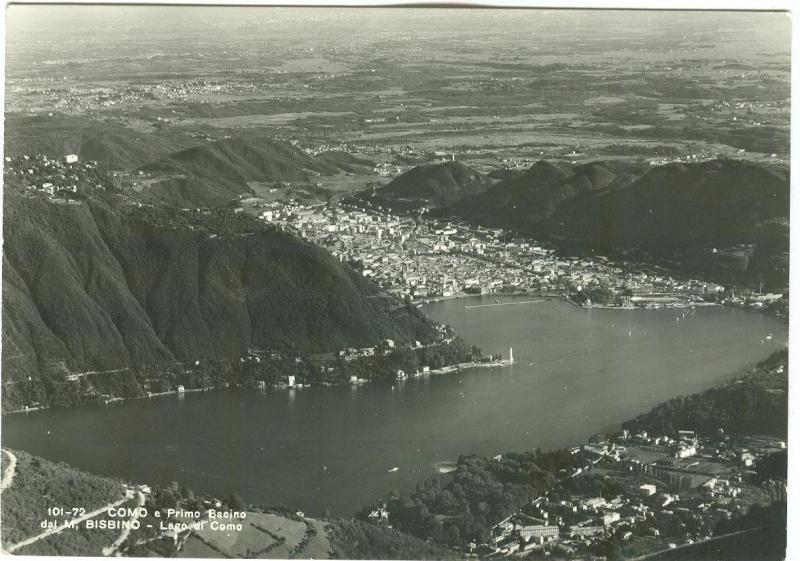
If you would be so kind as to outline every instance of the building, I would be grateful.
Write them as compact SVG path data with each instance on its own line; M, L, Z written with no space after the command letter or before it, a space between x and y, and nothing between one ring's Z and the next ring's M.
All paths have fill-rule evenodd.
M182 385L178 385L177 388L177 393L179 394L183 394L185 391L185 387Z
M296 378L294 375L289 375L288 378L288 384L286 384L290 387L294 387Z
M604 527L600 526L570 526L570 536L575 537L589 537L604 533Z
M385 503L378 508L370 512L368 519L373 522L378 523L383 523L388 522L389 516L389 512L387 509Z
M559 537L559 529L557 526L539 525L533 525L531 526L523 526L518 529L520 537L526 542L532 539L537 539L541 538L546 539L554 539Z
M644 484L639 487L639 488L642 493L646 496L651 496L655 494L656 492L656 486L652 484Z
M70 154L65 156L64 161L65 159L65 163L70 164L78 162L79 157L75 154Z
M598 497L596 498L592 498L588 499L583 502L583 506L588 509L596 509L605 506L607 502L602 498Z

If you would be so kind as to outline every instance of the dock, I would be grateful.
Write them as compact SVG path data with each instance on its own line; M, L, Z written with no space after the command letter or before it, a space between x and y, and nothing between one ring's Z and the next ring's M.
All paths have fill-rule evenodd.
M543 302L543 299L536 300L532 300L517 302L497 302L488 304L466 305L463 307L466 309L471 309L487 307L519 305L537 303Z

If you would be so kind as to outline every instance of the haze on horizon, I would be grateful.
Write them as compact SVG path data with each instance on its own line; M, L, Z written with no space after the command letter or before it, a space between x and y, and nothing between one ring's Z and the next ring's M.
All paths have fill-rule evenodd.
M14 5L7 8L7 63L10 76L23 74L28 66L77 57L109 58L124 57L141 58L168 53L201 53L224 58L255 50L263 56L278 55L298 47L361 51L375 45L413 51L422 48L430 55L436 54L436 41L464 41L465 51L473 56L487 55L513 57L515 49L545 59L577 55L595 57L614 50L634 56L644 50L654 61L664 57L689 59L701 52L704 58L748 57L754 55L789 53L791 22L786 13L718 11L690 12L648 10L636 11L600 10L409 8L360 8L145 6Z

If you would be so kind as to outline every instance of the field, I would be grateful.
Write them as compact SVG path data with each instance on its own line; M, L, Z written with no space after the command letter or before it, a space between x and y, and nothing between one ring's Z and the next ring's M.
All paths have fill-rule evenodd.
M42 31L37 8L13 8L9 16L6 151L12 153L74 153L124 169L136 169L174 152L251 132L264 139L284 141L313 156L335 151L364 158L358 169L324 171L281 191L271 191L275 176L258 177L237 184L242 194L256 190L267 200L325 201L338 193L360 190L419 164L454 157L482 171L526 166L542 158L578 163L614 158L640 162L721 156L775 162L789 159L789 21L780 14L754 14L747 19L724 13L672 13L668 19L657 12L579 12L535 10L325 10L272 8L236 10L161 8L139 13L153 25L152 33L170 35L178 21L196 41L189 50L166 50L146 33L133 33L111 8L90 13L71 8L51 8L47 17L65 24L55 48L30 44ZM186 191L193 178L176 184L174 172L152 172L137 188ZM105 44L106 50L86 59L76 38L86 35ZM240 33L234 23L246 15L258 34ZM217 56L217 39L227 45L224 54ZM614 31L625 22L625 38ZM92 27L93 17L108 25Z
M329 558L330 548L323 524L316 520L310 519L295 520L275 514L248 512L241 531L223 532L205 528L196 532L188 540L178 556L187 558L198 557L233 557L266 559L311 558Z

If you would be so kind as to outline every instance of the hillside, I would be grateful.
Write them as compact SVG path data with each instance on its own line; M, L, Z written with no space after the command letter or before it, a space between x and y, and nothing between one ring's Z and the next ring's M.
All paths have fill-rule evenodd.
M126 502L125 487L122 482L89 474L60 463L53 463L17 450L11 451L4 449L2 454L3 474L8 468L11 457L15 463L9 485L2 492L2 543L4 551L19 545L19 549L13 549L14 553L28 555L101 555L103 547L112 543L120 532L111 530L89 529L80 526L75 529L43 536L38 540L25 543L29 539L41 535L46 531L41 526L42 521L59 519L59 523L78 517L80 513L71 514L72 505L88 513L114 503L134 506L133 499ZM65 517L53 517L48 510L54 507L65 507ZM108 514L98 514L97 519L109 520Z
M15 155L43 153L59 158L69 154L77 154L82 161L93 160L100 162L112 169L133 169L159 158L164 154L184 150L199 142L183 133L167 129L163 130L145 126L138 130L130 128L122 121L110 119L103 121L82 116L69 116L58 114L51 116L39 115L33 116L9 114L5 123L5 155Z
M390 528L348 519L318 519L305 517L288 508L247 506L242 499L232 495L222 509L247 510L240 531L222 531L211 528L205 516L205 507L210 505L207 498L175 483L165 488L127 485L120 481L83 472L62 463L55 463L20 451L3 449L1 470L6 473L12 458L15 463L8 487L2 490L2 544L4 549L13 548L14 553L29 555L107 556L115 552L134 557L222 558L233 557L277 559L302 558L327 559L453 559L457 557L450 551ZM109 505L129 509L142 505L148 513L140 522L140 526L127 533L120 529L101 529L89 527L90 523L127 520L112 517L103 509ZM179 522L166 511L178 507L203 511L204 526L191 533L181 532L182 539L175 541L169 531L159 530L161 524ZM42 520L55 520L62 526L66 521L79 520L74 527L49 532L40 526ZM53 517L47 509L64 506L64 515ZM160 518L153 516L159 510Z
M440 206L450 205L469 195L474 195L484 191L489 185L488 178L469 167L459 162L454 161L445 163L427 164L416 167L394 179L377 193L378 198L384 199L389 206L398 206L407 207L431 205Z
M721 428L728 434L766 434L785 438L788 430L788 351L775 352L750 372L732 381L699 393L675 398L657 405L652 410L622 424L623 428L636 432L646 430L653 434L672 434L681 427L690 427L703 435L714 435Z
M339 519L330 522L327 527L327 533L333 547L335 558L350 559L429 559L443 560L459 558L458 554L451 550L418 538L390 527L368 523L358 520Z
M63 379L65 369L76 372L211 358L239 359L250 348L286 348L312 352L374 344L385 338L406 341L429 338L432 327L416 310L389 308L391 301L381 297L377 287L331 257L327 252L246 216L225 211L183 212L166 208L129 206L118 208L91 199L83 203L66 204L5 193L3 291L3 338L4 406L8 405L10 385L28 379Z
M615 188L630 182L634 177L635 168L615 162L594 162L577 166L562 162L541 160L522 174L516 174L494 185L482 194L467 198L454 206L453 210L457 213L480 222L492 221L521 227L532 226L555 214L561 202L583 193Z
M171 178L154 184L146 193L148 198L175 204L179 206L199 206L224 204L242 193L252 192L247 183L252 181L265 182L309 182L313 176L335 174L343 170L357 170L364 167L364 163L343 153L326 153L316 159L288 143L269 139L261 135L250 133L239 133L225 139L179 151L143 166L142 170L159 174L166 174Z
M179 208L205 206L222 206L243 193L252 193L247 182L274 183L291 183L312 186L320 181L319 177L341 174L372 175L374 164L366 158L358 157L343 151L329 151L313 156L287 142L275 140L273 131L267 129L249 130L214 130L207 134L225 137L209 143L205 131L170 126L147 119L105 117L104 119L58 114L33 116L13 114L7 118L4 138L6 155L13 156L44 154L59 160L68 154L76 154L81 162L96 161L107 169L146 172L147 184L140 195L144 200L170 204Z
M656 167L620 191L607 189L572 198L558 209L558 213L545 226L556 234L606 250L636 246L659 252L711 243L723 246L747 241L753 238L756 226L769 219L788 216L789 201L788 171L740 161L714 161L694 165L678 164Z
M358 157L346 152L335 150L319 153L315 158L318 165L323 165L327 166L350 173L369 175L373 174L374 163L363 157Z
M542 161L535 164L524 174L495 184L482 194L467 198L447 209L447 213L481 224L511 227L554 242L569 250L584 253L628 254L635 259L659 262L687 272L706 274L723 282L756 283L761 279L769 287L780 289L786 285L788 274L788 238L789 174L786 168L736 160L717 160L693 164L675 164L653 167L644 172L620 163L598 162L577 166Z

